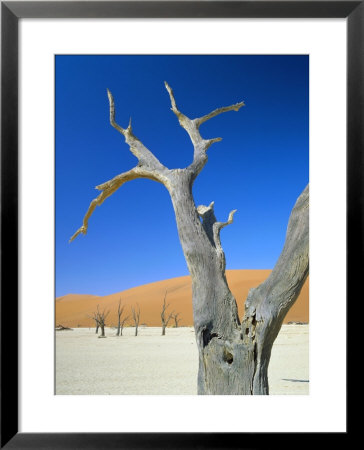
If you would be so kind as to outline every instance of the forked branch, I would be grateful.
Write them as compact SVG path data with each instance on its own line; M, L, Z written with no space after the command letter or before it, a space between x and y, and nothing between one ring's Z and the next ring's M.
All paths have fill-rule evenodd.
M113 97L110 91L108 90L110 125L125 137L125 141L129 145L131 153L138 158L138 165L129 171L120 174L108 181L97 186L96 189L102 191L96 198L92 200L84 217L82 226L74 233L69 242L72 242L78 235L87 233L88 227L88 222L96 207L99 206L110 196L126 182L138 178L146 178L164 184L169 191L171 187L171 175L173 172L163 165L160 162L153 154L133 133L130 119L128 127L124 129L115 121L115 106ZM245 104L241 102L230 106L219 108L202 117L192 120L180 112L176 104L173 92L169 85L165 82L166 87L170 97L172 108L171 108L178 118L181 125L188 133L194 146L194 155L193 162L185 170L189 171L192 175L192 180L194 180L207 161L206 151L212 144L221 140L221 138L203 139L200 134L199 127L202 123L219 114L229 111L237 111Z
M130 150L133 155L136 156L139 161L139 164L151 170L156 171L162 171L166 169L146 146L133 134L131 124L131 118L128 126L125 130L115 122L115 111L114 100L111 92L107 89L108 96L110 109L110 124L125 137L125 142L130 146Z
M272 321L272 318L278 318L275 322L276 327L270 327L270 332L279 331L280 326L287 312L296 300L308 275L309 269L309 186L307 186L298 198L290 216L286 235L285 244L277 262L269 277L260 285L256 288L250 290L245 305L245 318L255 316L257 321Z
M207 162L206 150L213 144L222 140L223 139L219 137L211 139L203 139L200 134L199 128L202 123L222 113L230 111L237 111L244 105L244 101L230 106L219 108L200 118L190 119L179 110L176 103L173 91L166 81L165 85L170 97L172 111L174 112L178 119L180 124L186 131L189 135L194 147L194 159L188 169L194 171L194 176L195 178Z
M83 220L83 224L68 241L71 242L81 233L85 235L87 232L89 219L96 207L101 205L103 202L126 182L138 178L147 178L161 183L167 186L168 182L167 173L168 175L168 169L160 163L156 157L133 135L131 125L131 119L128 126L125 130L115 122L115 109L113 96L109 90L107 90L109 100L110 112L110 124L125 137L125 141L130 147L130 151L138 158L139 162L137 166L130 170L120 174L105 183L96 186L97 190L103 191L98 197L92 200Z

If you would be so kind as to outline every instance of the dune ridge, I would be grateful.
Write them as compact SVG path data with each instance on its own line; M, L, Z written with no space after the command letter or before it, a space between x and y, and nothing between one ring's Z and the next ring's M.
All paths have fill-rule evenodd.
M141 312L140 323L149 326L161 326L160 314L164 296L167 290L167 301L170 305L169 310L180 314L180 326L193 326L192 299L192 290L190 276L183 276L143 285L105 296L97 296L89 294L69 294L55 298L55 323L70 327L94 327L94 321L89 317L100 304L100 309L111 310L107 320L107 326L115 326L117 322L117 310L119 299L125 306L125 314L131 316L131 308L138 303ZM239 316L242 317L244 310L244 305L249 289L257 286L267 278L272 270L227 270L226 274L229 286L236 299L239 310ZM309 322L309 280L307 279L297 300L285 318L284 323L292 321L299 322ZM168 326L173 326L175 322L171 320ZM128 324L132 325L132 321L130 316Z

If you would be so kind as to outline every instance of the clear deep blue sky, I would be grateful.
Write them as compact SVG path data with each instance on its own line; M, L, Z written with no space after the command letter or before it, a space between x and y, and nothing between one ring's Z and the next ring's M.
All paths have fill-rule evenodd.
M122 137L109 123L109 109L106 88L110 89L115 98L116 121L125 128L131 115L134 134L169 168L185 167L192 161L193 149L188 136L170 109L170 101L163 82L167 81L173 89L179 109L191 118L202 116L219 107L243 101L247 104L237 112L227 112L201 125L201 135L206 138L223 137L222 141L211 146L208 151L209 161L194 183L193 189L196 205L214 202L217 220L225 221L231 209L237 209L233 224L222 230L221 238L227 261L227 269L272 269L283 246L289 214L298 196L308 182L309 124L309 57L304 55L290 56L76 56L58 55L56 61L56 296L74 293L105 295L143 284L188 274L178 237L173 210L168 192L161 184L148 180L135 180L127 183L96 209L91 217L87 236L80 235L71 244L67 241L79 227L90 202L99 193L94 187L135 166L137 162Z

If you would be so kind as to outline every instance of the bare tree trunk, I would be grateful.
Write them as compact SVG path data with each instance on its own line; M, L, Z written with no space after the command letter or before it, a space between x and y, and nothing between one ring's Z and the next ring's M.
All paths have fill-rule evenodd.
M272 272L265 282L249 292L245 305L245 313L242 323L242 335L245 335L247 340L254 345L255 367L252 388L252 394L269 394L268 379L268 368L273 344L280 330L285 316L296 300L309 273L309 187L307 186L298 199L292 211L288 225L285 243L280 256Z
M198 394L224 394L267 395L269 391L267 372L273 343L281 327L284 317L297 298L308 275L308 186L297 201L291 215L288 227L285 246L275 267L268 279L257 288L250 291L246 304L246 310L241 327L238 319L236 303L227 285L223 268L218 262L225 261L220 250L216 261L207 244L203 243L205 252L198 248L198 242L203 242L203 234L194 245L183 244L186 240L185 231L195 225L198 233L199 222L193 219L193 223L185 224L185 215L176 214L180 237L191 273L193 294L194 322L199 355ZM203 216L203 226L207 229L212 224L216 223L212 211L205 208ZM189 221L194 216L188 215Z
M250 291L246 302L245 313L241 324L239 319L236 301L228 286L225 274L225 257L220 240L220 232L222 228L232 223L235 210L231 212L226 222L217 222L212 205L196 207L192 193L192 184L207 162L207 150L212 144L219 142L221 138L205 139L201 137L199 128L202 123L224 112L237 111L243 106L243 102L217 109L203 117L190 119L178 110L172 90L166 83L173 111L182 127L187 131L194 147L194 155L192 163L184 169L167 169L132 132L131 121L125 130L116 123L113 97L108 90L111 125L124 136L130 150L138 159L138 166L96 187L102 192L91 203L83 220L83 224L72 237L71 241L81 233L86 234L89 219L95 208L126 182L138 178L146 178L162 183L169 192L175 213L179 237L192 281L194 326L199 355L198 394L224 394L265 395L269 393L267 372L273 343L280 329L284 317L297 298L308 273L308 210L309 196L307 187L298 199L290 217L285 245L277 263L268 279L258 287ZM140 311L132 309L137 335ZM162 336L166 325L162 317Z
M104 337L105 337L105 330L104 325L101 325L101 335L99 336Z
M250 392L243 376L247 353L240 336L240 323L235 299L229 289L225 276L225 265L220 251L213 238L213 224L217 222L212 220L212 207L206 208L205 217L205 228L201 222L192 195L192 178L190 174L185 172L176 172L174 187L170 192L175 212L179 236L192 280L194 326L199 354L198 394L246 394Z

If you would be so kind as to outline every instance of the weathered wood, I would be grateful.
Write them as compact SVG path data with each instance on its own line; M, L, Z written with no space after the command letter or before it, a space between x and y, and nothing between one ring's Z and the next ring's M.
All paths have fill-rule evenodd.
M268 394L269 390L267 372L273 343L277 336L285 316L296 300L309 273L309 186L307 186L298 199L291 213L288 225L285 243L280 256L268 279L256 288L250 290L245 305L245 313L242 323L242 332L251 334L256 347L256 369L253 384L253 393L259 393Z
M132 134L131 121L125 130L115 122L115 111L114 100L109 90L110 123L122 135L139 162L134 168L97 187L102 193L92 201L81 226L71 238L71 241L81 233L86 234L89 219L95 208L126 182L136 178L148 178L163 184L169 192L174 210L179 237L192 281L194 327L199 354L198 394L223 394L264 395L269 393L267 373L272 345L279 331L284 317L297 298L308 273L308 186L297 200L289 221L285 245L278 261L269 278L257 288L249 292L242 324L239 319L236 301L228 286L225 274L225 256L220 239L220 232L222 228L232 223L235 210L230 213L227 222L218 222L214 213L214 202L207 206L196 206L192 194L193 183L207 161L207 149L222 138L203 139L198 131L201 124L221 113L239 110L245 102L217 109L200 118L190 119L178 109L172 89L165 83L170 98L172 110L190 137L194 149L193 162L184 169L170 169L161 164L155 156ZM132 309L137 336L140 311ZM162 335L165 331L166 318L162 319Z

